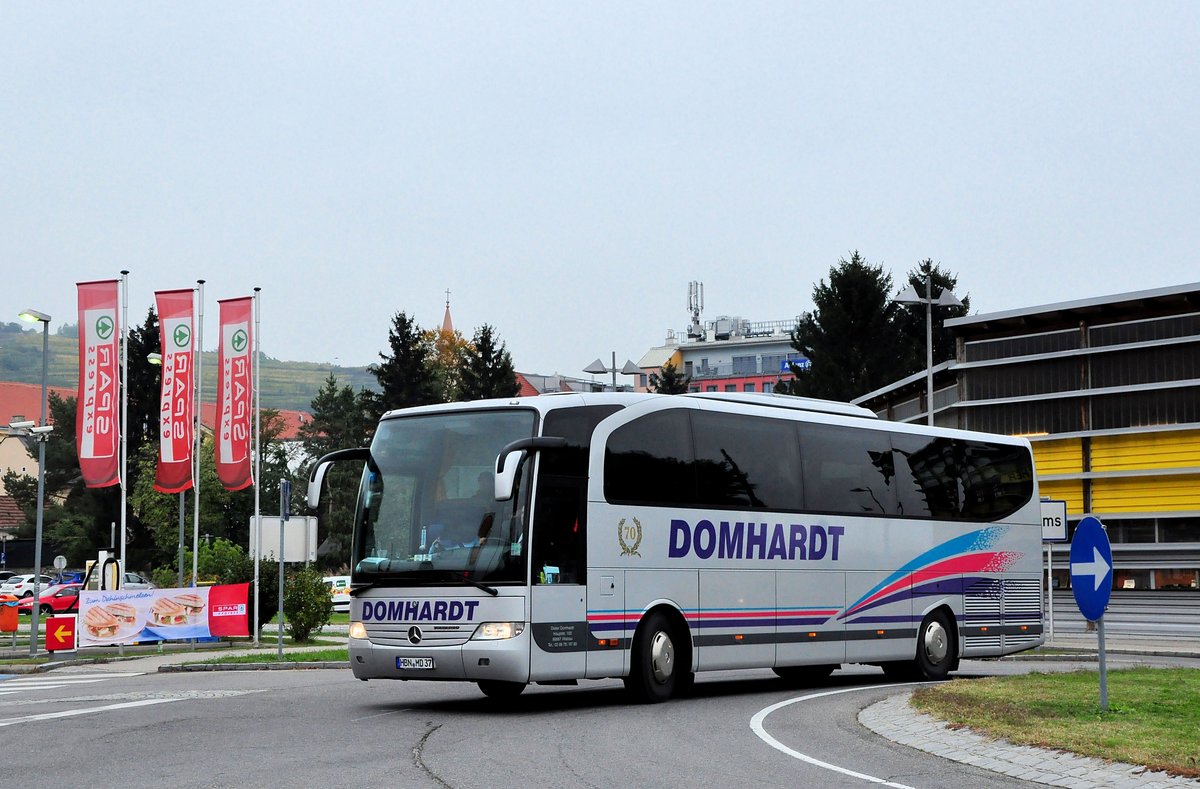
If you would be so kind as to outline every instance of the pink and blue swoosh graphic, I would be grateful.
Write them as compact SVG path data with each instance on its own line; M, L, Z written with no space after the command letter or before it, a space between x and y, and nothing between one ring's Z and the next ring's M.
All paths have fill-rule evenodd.
M850 618L870 609L919 595L922 587L942 581L952 581L952 590L941 587L941 591L961 592L963 587L979 580L979 574L1003 572L1024 554L1019 552L995 550L995 546L1010 527L1004 526L991 526L947 541L917 556L883 580L838 615L839 620ZM919 584L914 582L913 575L920 573Z

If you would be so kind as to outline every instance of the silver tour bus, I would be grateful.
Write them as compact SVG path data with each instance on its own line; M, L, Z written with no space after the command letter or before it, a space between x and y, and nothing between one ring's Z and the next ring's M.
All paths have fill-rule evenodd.
M820 680L844 663L873 664L895 677L942 679L964 658L1009 654L1042 644L1040 509L1030 444L1022 438L878 421L870 411L846 404L769 394L701 393L674 396L625 393L560 394L399 409L382 417L370 447L337 451L318 460L309 482L309 506L317 507L327 467L338 461L361 463L351 562L350 666L358 679L474 681L491 698L515 697L530 683L573 684L582 679L621 678L635 698L653 703L687 691L698 671L765 668L796 684Z

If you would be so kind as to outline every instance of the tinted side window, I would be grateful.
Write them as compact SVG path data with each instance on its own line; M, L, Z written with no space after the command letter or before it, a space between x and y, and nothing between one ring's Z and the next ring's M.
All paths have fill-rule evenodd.
M605 453L605 499L616 502L690 505L695 501L696 491L690 425L687 410L670 410L653 413L620 427L610 436Z
M704 506L775 510L802 510L803 502L799 451L794 423L786 421L724 413L699 411L692 415L699 503Z
M996 520L1010 515L1031 499L1033 488L1033 470L1030 453L1022 447L973 441L959 442L961 448L960 475L963 493L962 512L964 518L983 520Z
M838 428L816 424L800 424L801 444L804 461L804 495L808 510L819 512L890 514L896 511L895 481L896 473L889 434L876 430Z
M622 407L614 405L556 409L549 412L544 419L543 435L562 437L568 440L567 448L541 453L541 470L544 475L567 476L587 478L588 474L587 463L592 433L599 422Z
M892 434L892 440L897 478L898 515L909 517L928 517L951 519L958 517L960 511L957 454L955 444L951 439L905 434Z

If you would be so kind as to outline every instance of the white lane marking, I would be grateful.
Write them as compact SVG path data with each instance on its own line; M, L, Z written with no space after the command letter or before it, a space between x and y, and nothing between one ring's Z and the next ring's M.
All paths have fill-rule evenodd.
M54 689L76 685L91 684L114 678L140 676L142 672L95 674L81 675L67 675L53 678L47 675L28 676L11 679L0 683L0 695L9 695L30 691Z
M408 708L401 708L403 709L392 710L367 716L351 719L351 723L359 722L402 712L408 711Z
M852 687L815 693L783 701L764 708L754 715L750 722L750 727L757 736L772 747L792 757L821 768L869 782L899 789L914 789L914 787L861 773L825 762L797 751L785 745L766 732L763 723L768 715L781 708L800 702L838 694L867 690L877 690L882 688L897 687L918 683L904 683L891 685L874 685L867 687Z
M96 707L70 710L60 712L39 714L0 720L0 727L3 727L25 723L63 718L95 713L181 701L181 698L163 698L159 699L148 699Z

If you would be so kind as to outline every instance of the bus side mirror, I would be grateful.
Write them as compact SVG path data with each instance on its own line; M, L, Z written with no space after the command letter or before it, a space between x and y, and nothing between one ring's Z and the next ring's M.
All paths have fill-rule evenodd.
M520 467L528 451L539 451L567 447L566 438L549 436L543 437L520 439L509 444L502 449L497 458L494 490L496 501L507 501L511 499Z
M507 501L511 499L518 471L526 454L526 450L516 450L502 454L498 460L498 470L494 479L494 493L496 501Z
M331 452L319 458L310 473L306 499L307 506L312 509L316 509L319 504L322 485L325 476L330 466L335 462L345 460L355 460L364 461L373 464L370 457L370 452L368 448L353 448Z
M319 504L322 485L324 477L332 462L327 461L318 463L311 472L307 490L306 500L307 506L311 509L316 509Z

